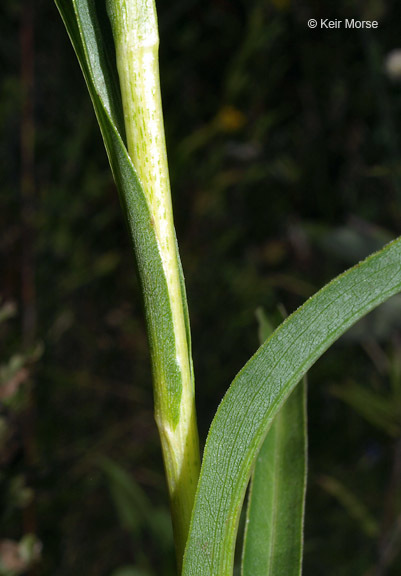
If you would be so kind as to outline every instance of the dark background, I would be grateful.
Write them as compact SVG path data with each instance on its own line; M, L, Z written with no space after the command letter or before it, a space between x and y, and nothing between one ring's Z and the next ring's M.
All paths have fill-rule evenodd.
M103 145L79 66L55 6L46 0L3 0L0 7L0 183L0 554L3 564L0 574L26 573L30 576L142 576L174 574L174 561L161 456L153 415L149 356L135 266ZM230 382L258 345L255 311L261 305L273 324L281 320L280 304L290 313L331 278L399 234L401 210L401 77L390 77L386 67L390 53L401 46L401 10L397 1L345 1L324 7L321 2L280 0L159 0L158 5L161 42L161 79L177 234L186 277L192 328L200 433L203 442L215 410ZM336 344L309 373L310 472L308 482L304 574L316 576L394 576L401 573L401 343L401 302L395 297ZM308 18L378 19L378 31L308 29ZM35 567L24 569L20 541L29 557L42 557Z

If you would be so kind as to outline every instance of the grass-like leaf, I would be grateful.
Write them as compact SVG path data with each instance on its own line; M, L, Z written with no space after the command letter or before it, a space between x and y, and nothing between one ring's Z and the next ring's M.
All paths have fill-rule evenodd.
M303 533L305 506L307 455L306 376L304 381L296 387L275 418L259 452L252 475L249 492L242 559L242 576L299 576L302 571ZM270 336L273 331L262 310L258 310L260 340L261 344Z
M184 561L183 576L231 576L233 571L233 554L240 512L246 489L255 460L268 430L276 414L296 385L319 357L357 320L396 293L401 290L401 239L397 239L382 250L346 272L331 282L288 318L260 348L239 373L224 398L212 423L206 444L201 472Z
M306 397L306 376L303 382L293 391L275 418L259 452L251 480L247 513L242 563L242 576L300 576L302 568L303 538L307 460ZM261 344L271 335L272 330L259 312Z
M302 382L296 387L275 418L259 452L252 477L249 498L242 564L242 576L300 576L302 568L304 508L306 480L306 382Z

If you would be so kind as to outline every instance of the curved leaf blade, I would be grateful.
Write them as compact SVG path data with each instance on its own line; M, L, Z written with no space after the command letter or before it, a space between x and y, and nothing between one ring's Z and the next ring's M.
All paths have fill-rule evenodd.
M332 281L288 318L260 348L239 373L224 398L212 423L206 444L201 472L184 561L183 576L231 576L233 569L233 552L241 507L253 465L259 450L274 417L293 389L316 360L355 322L374 308L401 290L401 239L397 239L380 251Z

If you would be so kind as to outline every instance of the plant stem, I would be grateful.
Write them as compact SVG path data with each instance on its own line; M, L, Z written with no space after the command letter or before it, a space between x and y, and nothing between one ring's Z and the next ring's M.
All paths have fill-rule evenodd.
M154 0L108 0L108 8L114 36L129 154L136 170L148 203L157 240L168 290L175 340L175 361L181 376L181 391L179 402L169 392L169 382L165 382L160 369L160 348L157 343L154 327L149 326L155 396L155 416L160 435L170 497L178 562L181 567L199 472L200 462L195 410L193 376L188 327L186 323L185 296L180 276L180 265L174 228L160 91L158 59L159 38Z
M35 72L35 40L34 36L35 22L35 0L27 0L24 4L24 9L21 14L20 42L21 50L21 90L22 98L20 146L21 154L21 283L22 290L21 297L22 342L26 351L33 348L37 334L37 318L35 272L35 131L34 96ZM21 416L21 433L23 445L26 470L31 471L27 479L28 486L31 482L30 476L34 476L34 472L38 464L38 448L36 439L35 420L36 404L34 380L31 376L25 383L25 407ZM37 530L36 498L34 496L23 509L22 516L23 529L25 534L35 534ZM27 572L27 576L35 576L38 572L38 566L32 565Z

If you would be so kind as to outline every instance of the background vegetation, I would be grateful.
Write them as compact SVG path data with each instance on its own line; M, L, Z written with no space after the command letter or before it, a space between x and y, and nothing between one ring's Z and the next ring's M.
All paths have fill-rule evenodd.
M153 416L149 357L135 268L104 149L82 76L55 6L46 0L4 0L0 8L0 124L2 135L0 161L0 345L0 574L118 576L174 574L174 560L161 457ZM255 310L262 305L273 324L281 319L280 305L290 312L334 276L401 232L401 170L399 148L401 128L401 80L389 73L389 54L399 47L401 10L395 1L340 1L329 7L313 1L267 0L159 0L162 87L177 233L186 277L192 327L200 430L203 440L222 394L258 343ZM324 576L395 575L400 573L401 519L401 300L396 297L348 333L309 374L310 466L306 524L305 573ZM307 29L308 18L378 19L378 31ZM25 568L34 557L41 558L34 567Z

